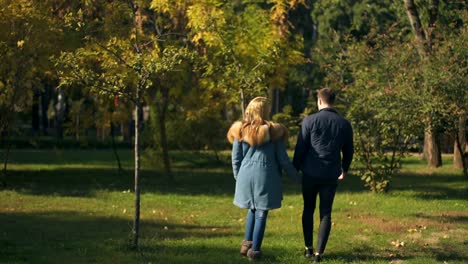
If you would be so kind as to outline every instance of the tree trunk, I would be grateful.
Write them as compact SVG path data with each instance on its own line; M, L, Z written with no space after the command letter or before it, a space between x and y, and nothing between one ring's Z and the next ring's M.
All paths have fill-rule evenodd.
M296 11L297 15L296 17L298 21L296 27L302 35L303 39L303 46L304 48L303 53L305 58L311 59L311 51L313 47L313 44L316 40L317 36L317 32L315 28L314 22L311 16L313 4L312 1L307 1L304 3L299 5Z
M57 100L57 104L55 105L56 117L56 133L57 139L62 139L63 137L63 123L65 116L65 106L66 108L65 102L65 98L64 94L62 90L58 90Z
M130 142L131 140L131 133L132 123L131 121L127 121L125 122L121 122L120 125L120 130L123 137L123 141L126 142Z
M413 0L404 0L405 7L407 15L410 21L415 37L417 44L418 51L421 56L421 57L425 57L427 54L427 40L426 35L421 22L420 17L415 4Z
M48 118L48 110L50 98L49 93L50 95L50 91L47 90L50 88L46 87L46 91L42 93L41 94L41 114L42 120L41 118L42 128L43 134L46 135L48 134L48 123L49 125Z
M32 99L32 132L33 136L35 136L39 134L40 127L39 106L39 94L38 92L34 92Z
M453 163L455 168L465 170L466 168L466 160L465 156L466 150L466 117L464 113L459 117L458 130L455 138L454 147L454 159Z
M135 120L135 124L134 147L134 157L135 161L134 180L135 202L135 212L133 226L133 247L138 249L139 243L139 234L140 212L140 184L139 186L140 177L140 119L141 105L138 98L135 108L135 112L134 116ZM139 93L138 88L137 89L137 93Z
M245 101L244 90L245 89L241 88L240 92L241 102L241 106L242 116L244 119L245 115Z
M280 92L278 88L271 88L269 92L270 95L269 96L271 99L271 116L272 116L280 112L279 107L279 100Z
M9 157L10 152L11 148L11 144L9 139L10 133L10 127L8 123L7 123L5 127L4 131L0 131L0 133L4 132L5 133L3 137L2 138L4 141L4 147L5 145L4 153L4 157L2 173L1 172L2 176L0 179L0 182L2 186L6 187L7 185L7 168Z
M429 19L428 32L425 32L416 6L413 0L404 0L404 5L415 36L417 49L421 59L424 61L430 56L431 44L433 33L438 15L438 8L439 0L431 0L428 10L429 14ZM424 140L423 159L427 160L429 167L438 167L442 165L440 143L437 138L438 137L437 133L433 128L433 124L430 120L425 128Z
M160 136L162 151L164 166L165 174L170 180L172 177L172 175L170 161L168 146L167 139L167 135L165 125L165 117L161 117L159 121L160 131Z
M142 78L142 70L138 70L138 74L141 78L136 88L135 95L136 95L135 102L135 111L134 115L135 123L134 148L135 162L134 178L135 182L134 186L135 196L135 214L133 226L133 233L134 237L133 244L133 248L138 249L139 247L139 235L140 213L140 187L139 183L140 179L140 137L141 121L140 119L142 111L142 88L144 87L144 83L147 79ZM140 54L141 50L139 44L139 35L141 32L141 24L138 24L141 19L141 10L139 6L134 3L134 1L129 0L129 3L132 10L133 16L134 29L135 37L135 53ZM139 63L142 63L140 55Z
M123 173L125 172L121 165L120 157L119 157L116 146L115 139L115 129L114 125L112 121L110 121L110 131L112 144L112 148L115 156L118 167L118 169L119 173Z
M425 130L424 145L424 154L430 168L436 168L442 166L442 162L440 146L438 138L438 134L431 128L426 128Z
M76 124L75 131L75 138L78 142L80 138L80 113L77 113L76 118L76 122L75 126Z
M170 160L166 126L166 119L169 96L169 90L163 87L161 90L161 101L158 107L158 117L160 140L162 151L163 160L165 173L166 177L170 180L173 180L172 175Z

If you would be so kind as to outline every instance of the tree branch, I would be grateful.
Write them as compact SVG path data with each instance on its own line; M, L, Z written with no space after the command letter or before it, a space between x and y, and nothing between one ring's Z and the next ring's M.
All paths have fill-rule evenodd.
M114 51L105 46L98 42L93 40L93 42L103 49L104 50L114 56L116 59L122 63L127 67L133 70L134 70L134 67L131 65Z
M432 42L437 19L438 19L439 10L438 5L439 7L439 0L431 0L428 10L429 12L429 19L428 28L426 33L427 37L427 43L429 50L432 46Z
M134 103L135 103L134 97L133 96L131 92L126 89L125 88L125 92L121 92L106 88L106 86L115 86L114 84L108 81L101 78L93 78L93 83L96 83L100 84L100 89L104 90L106 92L115 96L121 96L125 98ZM84 78L82 76L76 69L75 67L71 66L70 68L75 79L82 83L83 85L88 86L89 82Z
M414 5L414 0L404 0L405 8L413 30L418 47L418 51L422 58L426 56L428 52L427 45L427 40L426 35L421 22L420 17L415 4Z
M132 13L133 26L135 31L135 42L134 46L136 51L136 53L140 54L141 52L139 45L139 30L137 22L137 13L139 8L132 0L128 0L129 5L131 9Z

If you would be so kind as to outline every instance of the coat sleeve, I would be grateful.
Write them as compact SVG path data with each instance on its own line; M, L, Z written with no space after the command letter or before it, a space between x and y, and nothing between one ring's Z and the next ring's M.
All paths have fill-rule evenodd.
M297 141L294 154L293 161L294 167L298 170L300 170L304 159L309 150L310 144L310 131L308 127L308 121L307 123L305 119L302 123L301 128L297 137Z
M351 126L348 122L348 124L342 149L342 165L343 171L347 173L348 171L353 158L354 151L353 136L353 131Z
M237 179L237 175L241 166L241 165L244 155L242 147L242 143L237 140L234 140L233 142L232 153L232 166L233 170L234 178Z
M284 170L291 179L296 182L299 182L300 178L298 173L297 171L291 162L289 157L288 156L284 142L280 140L275 143L276 150L275 151L277 160L280 166L280 169Z

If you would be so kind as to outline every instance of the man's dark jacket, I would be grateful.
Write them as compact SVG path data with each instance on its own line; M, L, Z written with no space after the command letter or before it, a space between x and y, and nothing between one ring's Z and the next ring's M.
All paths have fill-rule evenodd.
M298 137L293 160L293 163L297 170L302 170L303 174L303 184L326 183L336 183L339 176L341 175L342 171L347 172L350 166L352 159L354 150L353 145L353 131L350 123L342 117L332 108L324 108L318 112L307 117L303 120ZM342 159L340 153L340 152L342 152Z

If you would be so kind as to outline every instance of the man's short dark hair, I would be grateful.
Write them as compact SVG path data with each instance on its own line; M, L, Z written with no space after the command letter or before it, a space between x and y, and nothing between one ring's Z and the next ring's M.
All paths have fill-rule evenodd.
M336 95L334 90L330 88L323 88L317 91L317 97L323 100L326 104L331 105L333 105L335 102Z

